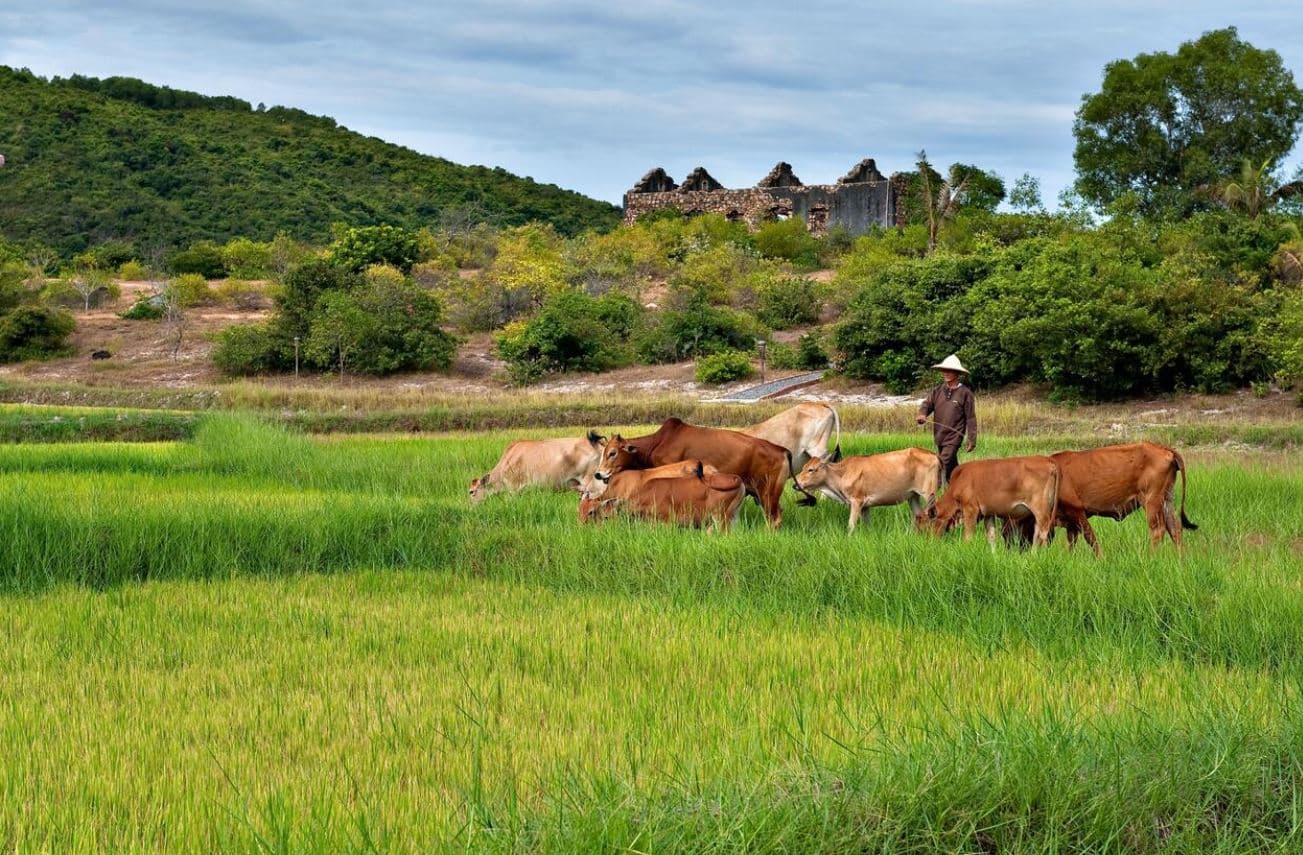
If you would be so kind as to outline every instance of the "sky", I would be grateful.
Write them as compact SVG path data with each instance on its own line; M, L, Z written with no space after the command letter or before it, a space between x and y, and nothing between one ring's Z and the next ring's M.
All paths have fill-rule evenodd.
M1073 180L1071 126L1082 95L1097 90L1107 61L1168 49L1207 30L1234 25L1251 44L1277 50L1303 84L1303 13L1292 0L947 0L943 2L680 2L676 0L489 0L475 3L372 1L355 3L126 0L6 0L0 7L0 63L50 75L133 76L158 84L326 114L354 130L462 163L491 165L618 203L624 191L651 167L663 166L678 180L699 164L727 186L750 187L781 159L806 183L832 183L863 157L874 157L883 173L908 169L924 147L935 164L970 163L996 171L1009 181L1026 172L1039 178L1047 205ZM1303 158L1296 148L1288 171Z

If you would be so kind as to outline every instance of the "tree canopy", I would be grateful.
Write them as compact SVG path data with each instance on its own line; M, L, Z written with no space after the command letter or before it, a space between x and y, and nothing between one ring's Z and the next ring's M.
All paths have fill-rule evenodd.
M1145 213L1179 215L1200 206L1200 189L1238 171L1244 160L1273 167L1292 149L1303 114L1303 94L1276 51L1259 49L1239 38L1236 28L1225 28L1183 43L1175 53L1149 53L1107 64L1100 92L1085 95L1074 125L1077 190L1085 200L1103 208L1131 194Z

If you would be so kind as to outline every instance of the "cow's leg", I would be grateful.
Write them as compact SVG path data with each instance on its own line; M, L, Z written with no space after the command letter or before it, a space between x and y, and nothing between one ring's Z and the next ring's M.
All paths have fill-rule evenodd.
M1166 528L1163 504L1161 498L1157 501L1150 501L1145 506L1145 511L1150 533L1150 544L1151 550L1156 549L1161 545Z
M989 545L994 552L997 545L998 535L997 536L995 517L988 517L986 521L987 539Z
M767 485L764 498L761 503L771 529L776 530L781 526L782 519L781 496L785 483L785 479L773 484Z
M978 520L978 513L976 508L965 507L962 512L964 530L963 539L966 543L971 540L975 533Z
M1163 519L1166 532L1171 538L1178 551L1182 551L1183 547L1181 526L1177 520L1172 504L1170 500L1165 500L1162 507L1163 513Z

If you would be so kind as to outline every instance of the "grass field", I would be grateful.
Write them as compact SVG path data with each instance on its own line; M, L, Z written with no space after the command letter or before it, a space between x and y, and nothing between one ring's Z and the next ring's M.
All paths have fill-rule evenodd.
M580 529L572 495L532 494L468 505L465 482L489 468L511 433L310 439L237 417L210 413L187 443L0 444L0 849L42 850L519 851L1290 851L1303 847L1303 719L1299 714L1303 633L1303 463L1290 450L1190 450L1188 551L1149 553L1143 518L1097 524L1105 559L1085 551L993 552L985 542L930 541L910 530L905 508L877 510L857 534L846 536L844 507L788 508L782 531L767 532L753 503L728 537L620 522ZM983 455L1059 450L1081 439L1042 435L985 438ZM854 434L842 444L856 454L919 443L920 435Z

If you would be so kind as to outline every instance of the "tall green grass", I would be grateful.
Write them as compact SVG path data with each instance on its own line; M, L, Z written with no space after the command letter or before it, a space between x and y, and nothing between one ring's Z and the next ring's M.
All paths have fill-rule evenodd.
M188 443L0 445L0 832L7 849L143 849L607 851L1236 851L1299 846L1299 663L1303 661L1303 467L1286 455L1191 452L1189 513L1201 524L1181 557L1169 546L1151 554L1143 519L1097 523L1105 558L1063 548L1019 553L917 535L904 508L874 510L866 528L847 536L844 507L787 508L783 530L770 533L753 504L730 536L625 522L579 527L572 494L531 493L469 505L465 482L490 467L510 435L315 440L245 418L213 414ZM984 455L1056 450L1077 439L985 438ZM850 454L918 443L910 434L846 436Z

